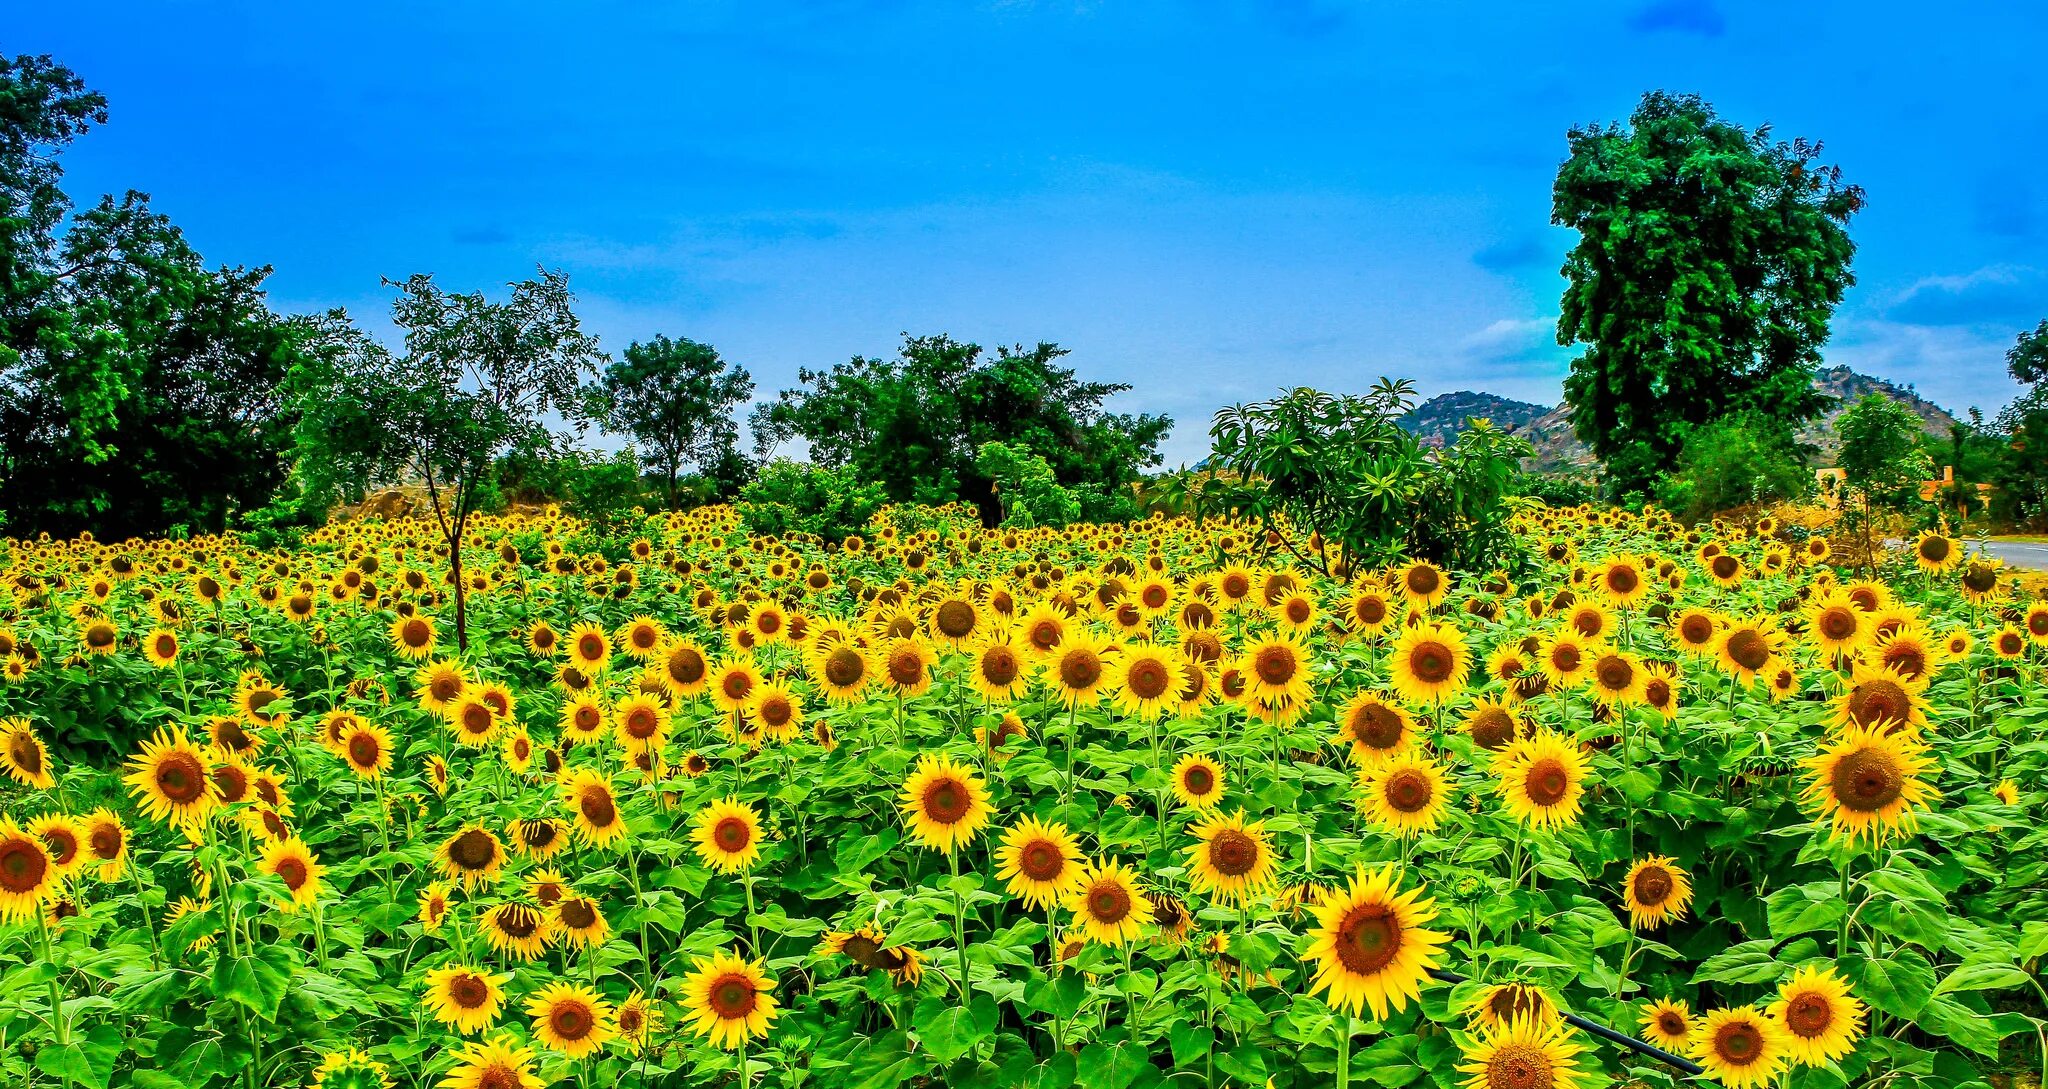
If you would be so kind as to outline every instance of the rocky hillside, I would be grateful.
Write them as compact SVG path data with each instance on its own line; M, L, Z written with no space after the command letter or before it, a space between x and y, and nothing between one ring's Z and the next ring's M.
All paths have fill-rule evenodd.
M1458 391L1435 396L1408 413L1401 424L1431 446L1453 443L1469 417L1486 417L1496 426L1527 438L1537 450L1528 467L1535 471L1578 475L1591 472L1596 463L1589 448L1572 433L1568 409L1563 406L1546 406L1475 391ZM1815 388L1836 400L1823 416L1801 432L1801 439L1820 448L1820 464L1831 464L1838 446L1833 422L1847 406L1868 393L1879 393L1909 406L1925 421L1928 431L1945 438L1956 421L1948 411L1918 395L1913 389L1838 366L1816 374Z

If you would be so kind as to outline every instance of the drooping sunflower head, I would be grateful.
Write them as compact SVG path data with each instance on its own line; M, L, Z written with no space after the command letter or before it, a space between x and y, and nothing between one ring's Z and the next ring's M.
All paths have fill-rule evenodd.
M578 836L588 845L601 849L609 847L626 834L627 830L617 795L608 778L601 772L586 767L573 772L562 785L563 802L569 810Z
M491 948L503 955L527 962L538 960L555 937L555 922L553 914L520 902L505 902L488 909L477 923Z
M1531 983L1512 981L1482 987L1464 1007L1475 1028L1485 1031L1502 1031L1519 1022L1533 1022L1544 1028L1556 1026L1562 1020L1556 1001L1544 988Z
M0 720L0 770L4 770L8 777L25 786L37 789L49 789L55 782L47 750L29 719L16 717Z

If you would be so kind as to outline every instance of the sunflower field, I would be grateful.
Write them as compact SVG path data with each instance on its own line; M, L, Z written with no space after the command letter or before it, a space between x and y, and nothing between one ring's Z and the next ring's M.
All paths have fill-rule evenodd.
M1511 571L1449 573L1424 562L1365 572L1277 527L1187 518L1011 531L890 510L845 541L747 536L730 508L650 516L609 537L554 511L479 519L463 544L463 641L441 532L425 519L330 524L289 552L258 551L239 539L8 541L0 645L0 1084L160 1089L761 1085L839 1087L1446 1086L2038 1086L2043 1064L2048 844L2037 814L2048 771L2048 606L1950 537L1928 533L1876 574L1832 564L1826 539L1770 522L1685 527L1660 514L1524 505L1512 517L1525 559Z

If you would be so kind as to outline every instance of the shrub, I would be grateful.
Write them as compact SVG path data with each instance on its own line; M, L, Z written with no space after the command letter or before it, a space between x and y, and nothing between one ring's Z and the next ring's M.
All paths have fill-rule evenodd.
M886 494L878 484L857 479L850 471L779 459L766 465L754 480L741 489L741 502L736 506L743 526L751 534L785 537L798 533L811 534L830 542L864 532L870 520L886 503Z

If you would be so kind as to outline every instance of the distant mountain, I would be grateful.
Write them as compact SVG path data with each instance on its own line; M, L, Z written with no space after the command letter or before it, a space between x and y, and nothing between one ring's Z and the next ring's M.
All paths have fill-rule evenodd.
M1537 451L1526 466L1533 471L1588 476L1597 465L1590 449L1572 433L1569 411L1565 406L1546 406L1476 391L1458 391L1431 397L1402 418L1402 426L1419 437L1425 445L1440 446L1453 443L1469 418L1487 418L1497 427L1528 439ZM1818 464L1831 465L1839 448L1834 421L1853 402L1870 393L1878 393L1908 406L1922 418L1929 432L1945 439L1957 420L1943 408L1919 396L1913 389L1837 365L1816 374L1814 388L1836 400L1824 414L1800 433L1801 440L1820 448Z

